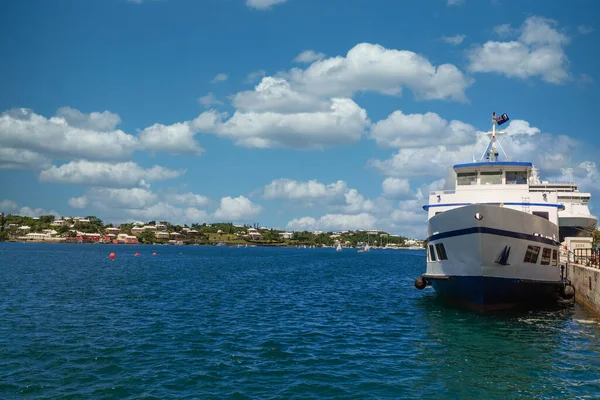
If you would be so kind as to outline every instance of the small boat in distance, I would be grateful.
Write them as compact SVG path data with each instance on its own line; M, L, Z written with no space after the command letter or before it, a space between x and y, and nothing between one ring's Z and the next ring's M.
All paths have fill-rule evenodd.
M532 183L533 163L511 161L504 151L497 138L506 132L496 131L496 126L508 122L508 116L504 114L496 119L495 112L492 116L492 130L486 133L490 140L481 158L470 163L453 165L456 177L454 190L431 192L429 198L429 203L423 207L428 213L428 229L426 242L427 258L426 272L415 280L415 285L419 290L431 285L440 297L482 310L502 309L526 303L545 303L554 301L560 296L571 299L573 292L560 267L559 212L564 209L557 191L537 191Z

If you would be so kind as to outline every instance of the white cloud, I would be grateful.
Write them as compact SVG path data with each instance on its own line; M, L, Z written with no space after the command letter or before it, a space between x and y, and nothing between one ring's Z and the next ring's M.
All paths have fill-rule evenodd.
M557 84L566 81L569 77L567 69L569 62L563 48L571 41L568 37L555 29L556 23L552 20L535 16L527 19L519 29L520 35L517 41L502 42L488 41L482 46L476 46L468 52L470 63L469 68L470 72L492 72L502 74L508 77L514 77L524 79L534 76L539 76L544 81ZM504 33L510 32L504 24L497 32Z
M68 203L70 207L80 209L87 207L88 203L88 199L85 195L80 197L74 198L69 199Z
M387 160L370 160L369 164L379 169L384 175L400 178L428 177L441 178L446 176L448 168L455 164L466 163L481 158L490 139L483 132L479 131L472 136L471 142L464 142L460 145L452 144L440 145L438 140L431 140L430 143L422 142L418 143L418 147L402 147L399 142L400 149ZM541 169L550 172L570 164L571 155L573 147L577 146L578 142L565 136L542 133L540 129L532 126L526 120L512 120L504 130L509 134L500 138L500 144L512 160L531 161Z
M163 197L170 203L179 204L188 206L197 207L205 207L210 203L210 199L208 197L193 193L189 192L188 193L178 194L169 194Z
M262 207L254 203L244 196L240 196L235 198L229 196L221 199L219 208L213 213L213 218L220 220L233 221L246 221L252 219L262 211Z
M372 126L370 137L374 139L378 145L382 146L403 148L428 146L434 143L442 145L459 145L473 142L476 130L473 126L460 121L454 120L449 123L437 114L430 112L423 114L404 114L398 110L389 115L387 118L376 123Z
M411 194L411 190L410 185L408 179L402 179L398 178L388 177L382 183L382 187L383 195L390 198L403 198L407 197Z
M348 51L345 57L339 56L317 61L304 70L295 68L286 74L296 90L329 97L348 97L357 92L366 91L374 91L389 95L400 95L404 87L409 88L417 99L444 99L448 98L462 102L466 101L465 89L472 84L472 79L468 78L455 66L451 64L433 65L424 57L411 51L388 49L376 44L360 43Z
M522 120L511 120L509 125L504 131L509 135L517 135L521 134L525 135L529 135L529 136L537 134L541 132L539 128L533 127L530 126L529 122Z
M54 218L60 218L61 216L60 214L53 210L48 211L44 209L40 208L35 208L35 209L26 206L19 209L18 215L22 216L31 217L37 217L47 215L52 215L56 217Z
M252 8L258 9L261 10L265 10L270 8L274 5L281 4L287 1L288 0L246 0L246 5Z
M288 222L287 229L296 231L311 230L321 230L325 231L334 230L357 230L374 229L376 226L377 219L372 215L368 213L362 213L358 214L328 214L324 215L317 220L315 218L309 217L296 218Z
M593 161L584 161L573 167L562 168L559 176L549 177L550 180L561 182L577 182L580 190L583 191L591 191L600 194L600 173L595 162Z
M295 218L287 223L287 229L294 231L313 231L317 229L317 225L318 223L316 219L312 217L303 217L299 218Z
M242 91L233 96L232 105L242 112L271 112L292 113L322 111L327 111L331 106L331 101L317 96L306 93L300 93L293 90L290 85L285 79L272 77L264 77L254 90L250 91Z
M294 60L295 62L304 63L310 63L325 58L325 54L320 52L316 52L312 50L306 50L299 54Z
M591 33L595 30L592 27L584 25L579 25L577 28L579 33L583 35L586 35Z
M145 221L156 220L166 220L176 224L184 224L201 223L207 221L208 215L204 210L200 210L194 207L182 208L175 207L165 202L159 202L148 207L141 209L134 209L126 210L127 214L133 217L141 219Z
M494 33L500 37L507 37L512 35L515 33L515 29L512 28L510 24L502 24L494 27L494 30L493 28Z
M337 182L326 185L315 180L304 182L288 179L277 179L266 185L265 185L263 197L270 200L276 199L305 200L340 198L341 199L347 190L347 186L344 181L338 180Z
M201 154L204 150L194 138L197 132L194 128L193 124L186 122L181 123L176 123L171 125L155 124L140 131L139 136L142 147L147 150L167 152L173 154L186 154L197 155Z
M261 79L266 75L266 71L261 69L261 70L254 71L248 74L246 79L245 82L246 83L254 83L257 79Z
M206 95L198 98L198 102L202 105L206 107L210 107L212 105L223 105L223 102L217 99L212 92L210 92Z
M8 148L0 148L0 169L7 169L36 170L47 168L50 166L51 159L38 153L27 150Z
M156 203L158 199L156 194L145 188L91 188L86 191L84 198L86 203L91 202L96 208L105 209L144 209ZM80 197L75 203L78 201L82 202Z
M450 36L442 36L443 41L452 45L460 45L464 40L467 36L463 34L456 34L458 35Z
M117 125L121 123L119 115L106 111L101 113L97 112L92 112L89 114L83 114L78 110L68 107L63 107L57 110L57 117L61 117L72 127L95 131L108 132L115 130Z
M125 188L138 186L147 187L149 182L156 181L160 181L177 178L186 172L183 170L173 170L160 166L156 165L149 169L145 169L133 162L113 163L95 162L81 160L72 162L58 166L53 166L48 169L44 170L40 173L40 181L67 184L76 184L92 186L119 187Z
M358 141L370 123L365 110L361 108L353 101L349 99L332 99L328 111L290 113L290 114L274 112L244 112L238 111L226 122L217 124L214 128L205 132L212 132L220 136L233 139L237 145L249 147L267 148L284 147L312 149L319 149L329 146L347 144Z
M211 81L211 83L216 83L225 81L228 79L228 75L224 73L218 73Z
M2 200L4 201L0 201L0 212L2 212L6 214L13 213L18 209L18 205L14 201L8 200Z
M27 109L14 109L0 113L0 147L25 150L49 157L84 158L95 160L108 160L129 158L139 145L136 137L114 128L120 119L117 115L107 112L102 113L82 114L78 111L68 108L61 108L58 116L48 119Z

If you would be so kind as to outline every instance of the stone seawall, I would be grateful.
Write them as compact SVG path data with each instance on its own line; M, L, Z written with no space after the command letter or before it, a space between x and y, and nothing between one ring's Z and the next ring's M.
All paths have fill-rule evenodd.
M567 268L567 276L575 290L575 301L592 311L600 315L600 268L588 267L581 265L572 263L568 263Z

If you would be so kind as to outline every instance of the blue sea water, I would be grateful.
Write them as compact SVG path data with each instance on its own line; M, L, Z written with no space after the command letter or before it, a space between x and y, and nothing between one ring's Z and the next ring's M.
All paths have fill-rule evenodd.
M442 303L431 289L416 291L412 280L425 270L425 252L375 250L365 254L348 249L339 253L331 249L301 249L0 243L0 398L112 398L283 399L496 398L596 398L600 396L600 321L578 305L560 306L549 309L481 314ZM117 253L114 262L107 258L110 252Z

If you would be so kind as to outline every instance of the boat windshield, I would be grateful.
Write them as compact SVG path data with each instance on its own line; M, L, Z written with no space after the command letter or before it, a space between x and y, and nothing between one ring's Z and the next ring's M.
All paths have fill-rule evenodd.
M463 173L457 173L457 185L476 185L477 183L477 172L467 172Z
M527 182L527 172L525 171L506 171L506 184L526 184Z

